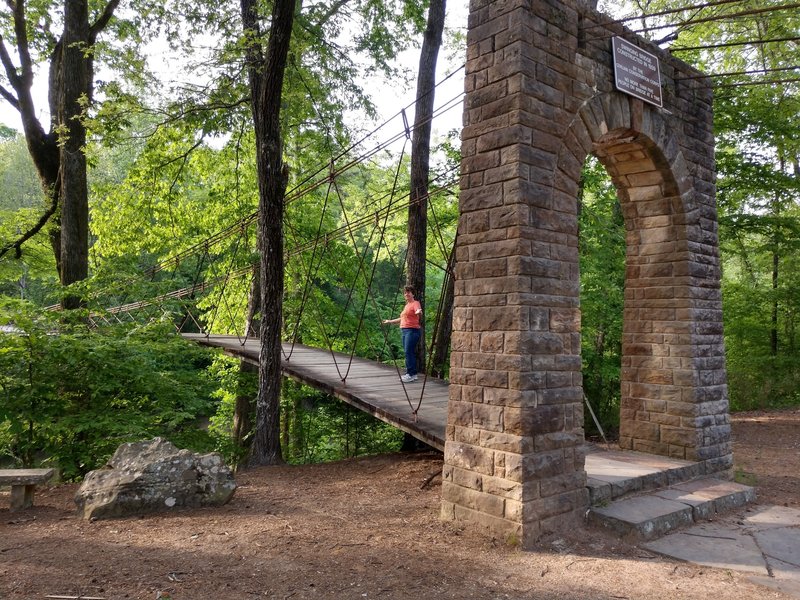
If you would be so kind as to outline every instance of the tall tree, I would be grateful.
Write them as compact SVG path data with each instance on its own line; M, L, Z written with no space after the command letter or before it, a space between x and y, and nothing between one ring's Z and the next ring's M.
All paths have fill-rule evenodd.
M256 139L256 156L259 190L258 239L260 257L261 307L270 307L262 311L261 328L261 348L259 358L259 388L256 404L256 425L250 463L256 465L277 464L283 462L280 443L280 419L279 408L281 381L281 338L284 258L283 253L283 230L284 196L288 180L288 170L283 162L280 117L281 99L295 9L296 0L276 0L273 6L272 17L265 55L261 44L262 34L256 0L241 0L242 17L246 44L246 58Z
M412 140L410 183L411 187L408 219L407 283L416 289L416 298L424 305L426 280L427 232L427 212L428 206L430 143L435 92L435 80L436 66L444 28L446 0L431 0L428 12L427 25L424 33L419 64L415 108L414 130ZM424 347L425 349L424 318L421 322L423 329L417 349L417 362L420 372L425 370Z
M12 30L0 33L0 56L5 76L0 82L0 94L20 115L29 151L38 172L49 206L36 223L16 239L0 247L0 257L13 250L20 257L23 244L41 230L60 209L60 221L49 231L61 283L67 285L85 278L88 272L88 199L85 149L86 135L85 114L92 101L94 84L94 53L99 34L106 29L120 1L111 0L90 12L87 0L63 0L63 30L57 37L49 29L56 7L45 7L44 11L38 6L27 7L24 0L7 0L12 13ZM32 92L36 63L33 57L43 47L49 69L49 105L51 122L48 132L38 118ZM10 35L19 63L17 67L6 43L6 35ZM40 28L45 32L41 39L29 37ZM67 300L68 306L76 306L77 299ZM30 22L28 10L35 21Z

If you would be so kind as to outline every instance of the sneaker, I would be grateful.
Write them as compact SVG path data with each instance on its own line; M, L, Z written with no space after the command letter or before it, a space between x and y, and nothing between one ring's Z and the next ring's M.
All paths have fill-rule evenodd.
M400 377L400 378L402 382L407 383L413 382L417 380L417 375L411 375L405 374Z

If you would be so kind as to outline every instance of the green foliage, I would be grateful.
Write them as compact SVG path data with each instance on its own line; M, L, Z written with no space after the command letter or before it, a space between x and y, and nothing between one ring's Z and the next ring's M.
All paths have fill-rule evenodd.
M333 461L351 457L397 451L402 446L403 434L399 430L312 388L285 378L282 387L281 411L282 455L287 462L297 464ZM239 361L218 354L209 369L210 375L220 386L213 396L219 401L215 415L211 416L209 431L215 442L215 450L221 453L228 464L237 465L245 461L247 450L233 444L232 429L235 402L237 394L255 397L258 379L254 373L243 373L239 368Z
M403 439L402 432L344 403L301 384L284 379L281 404L282 418L282 452L287 462L299 464L331 461L358 456L390 452L399 450Z
M0 455L24 466L45 463L59 466L64 479L74 479L104 463L120 443L158 436L167 437L179 445L205 451L212 446L208 434L199 432L203 417L211 413L210 382L202 373L208 358L199 348L182 340L167 323L89 330L79 315L37 311L24 302L4 300L0 306L0 323L12 329L0 336Z
M245 460L252 433L248 431L243 440L244 446L236 445L233 435L233 422L237 395L255 399L257 392L258 382L257 373L241 370L239 360L216 353L212 363L208 369L209 376L217 383L218 387L213 394L218 403L215 414L211 416L209 431L215 442L215 450L220 453L228 465L239 465Z
M584 391L604 430L614 430L619 426L620 372L622 345L623 294L625 271L625 232L622 215L614 186L601 164L594 158L587 161L582 174L582 191L579 220L580 232L581 309L583 380ZM596 429L588 413L585 420L587 432Z
M44 203L42 188L32 161L29 154L24 137L10 129L11 133L6 137L0 135L0 212L29 208L40 208ZM0 240L7 239L4 234Z
M35 224L46 209L46 202L39 179L27 149L24 137L9 128L0 138L0 247L16 239ZM46 295L46 289L52 281L55 271L51 241L46 231L42 231L26 243L19 258L12 252L0 259L0 294L42 302Z

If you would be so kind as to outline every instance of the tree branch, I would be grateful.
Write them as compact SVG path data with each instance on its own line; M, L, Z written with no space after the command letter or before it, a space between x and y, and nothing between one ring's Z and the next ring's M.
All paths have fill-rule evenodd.
M11 85L18 94L19 91L20 79L15 66L6 46L2 35L0 35L0 61L2 64Z
M52 216L56 211L58 207L58 199L59 195L55 189L51 194L51 204L41 216L35 225L13 242L11 242L0 248L0 258L15 248L15 259L21 258L22 252L21 248L24 243L38 233L47 223Z
M121 0L110 0L97 20L90 28L89 33L89 44L94 45L97 36L108 24L115 10L119 4Z
M27 33L27 22L25 16L25 4L24 0L17 0L15 4L14 13L14 26L17 50L19 55L22 72L22 81L28 88L32 85L33 79L33 66L30 54L29 43Z
M316 24L319 27L323 27L333 16L337 14L342 7L351 0L338 0L332 4L326 12L322 14L320 18Z
M20 110L20 106L18 101L16 97L11 92L1 85L0 86L0 96L1 96L19 112Z

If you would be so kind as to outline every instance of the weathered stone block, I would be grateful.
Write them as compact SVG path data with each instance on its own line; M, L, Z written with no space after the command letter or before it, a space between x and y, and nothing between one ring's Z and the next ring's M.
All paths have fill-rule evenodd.
M504 418L504 407L485 404L472 404L473 414L472 422L473 426L482 429L496 432L504 430L503 422Z
M460 486L447 481L442 481L442 497L458 506L465 507L478 512L497 517L503 517L505 500L499 497L472 489Z
M455 400L451 397L448 402L448 424L461 426L462 427L471 427L473 423L472 417L473 415L473 404L470 402L463 402Z
M646 440L656 442L660 441L660 426L656 423L640 421L628 421L620 424L620 435L640 440Z

